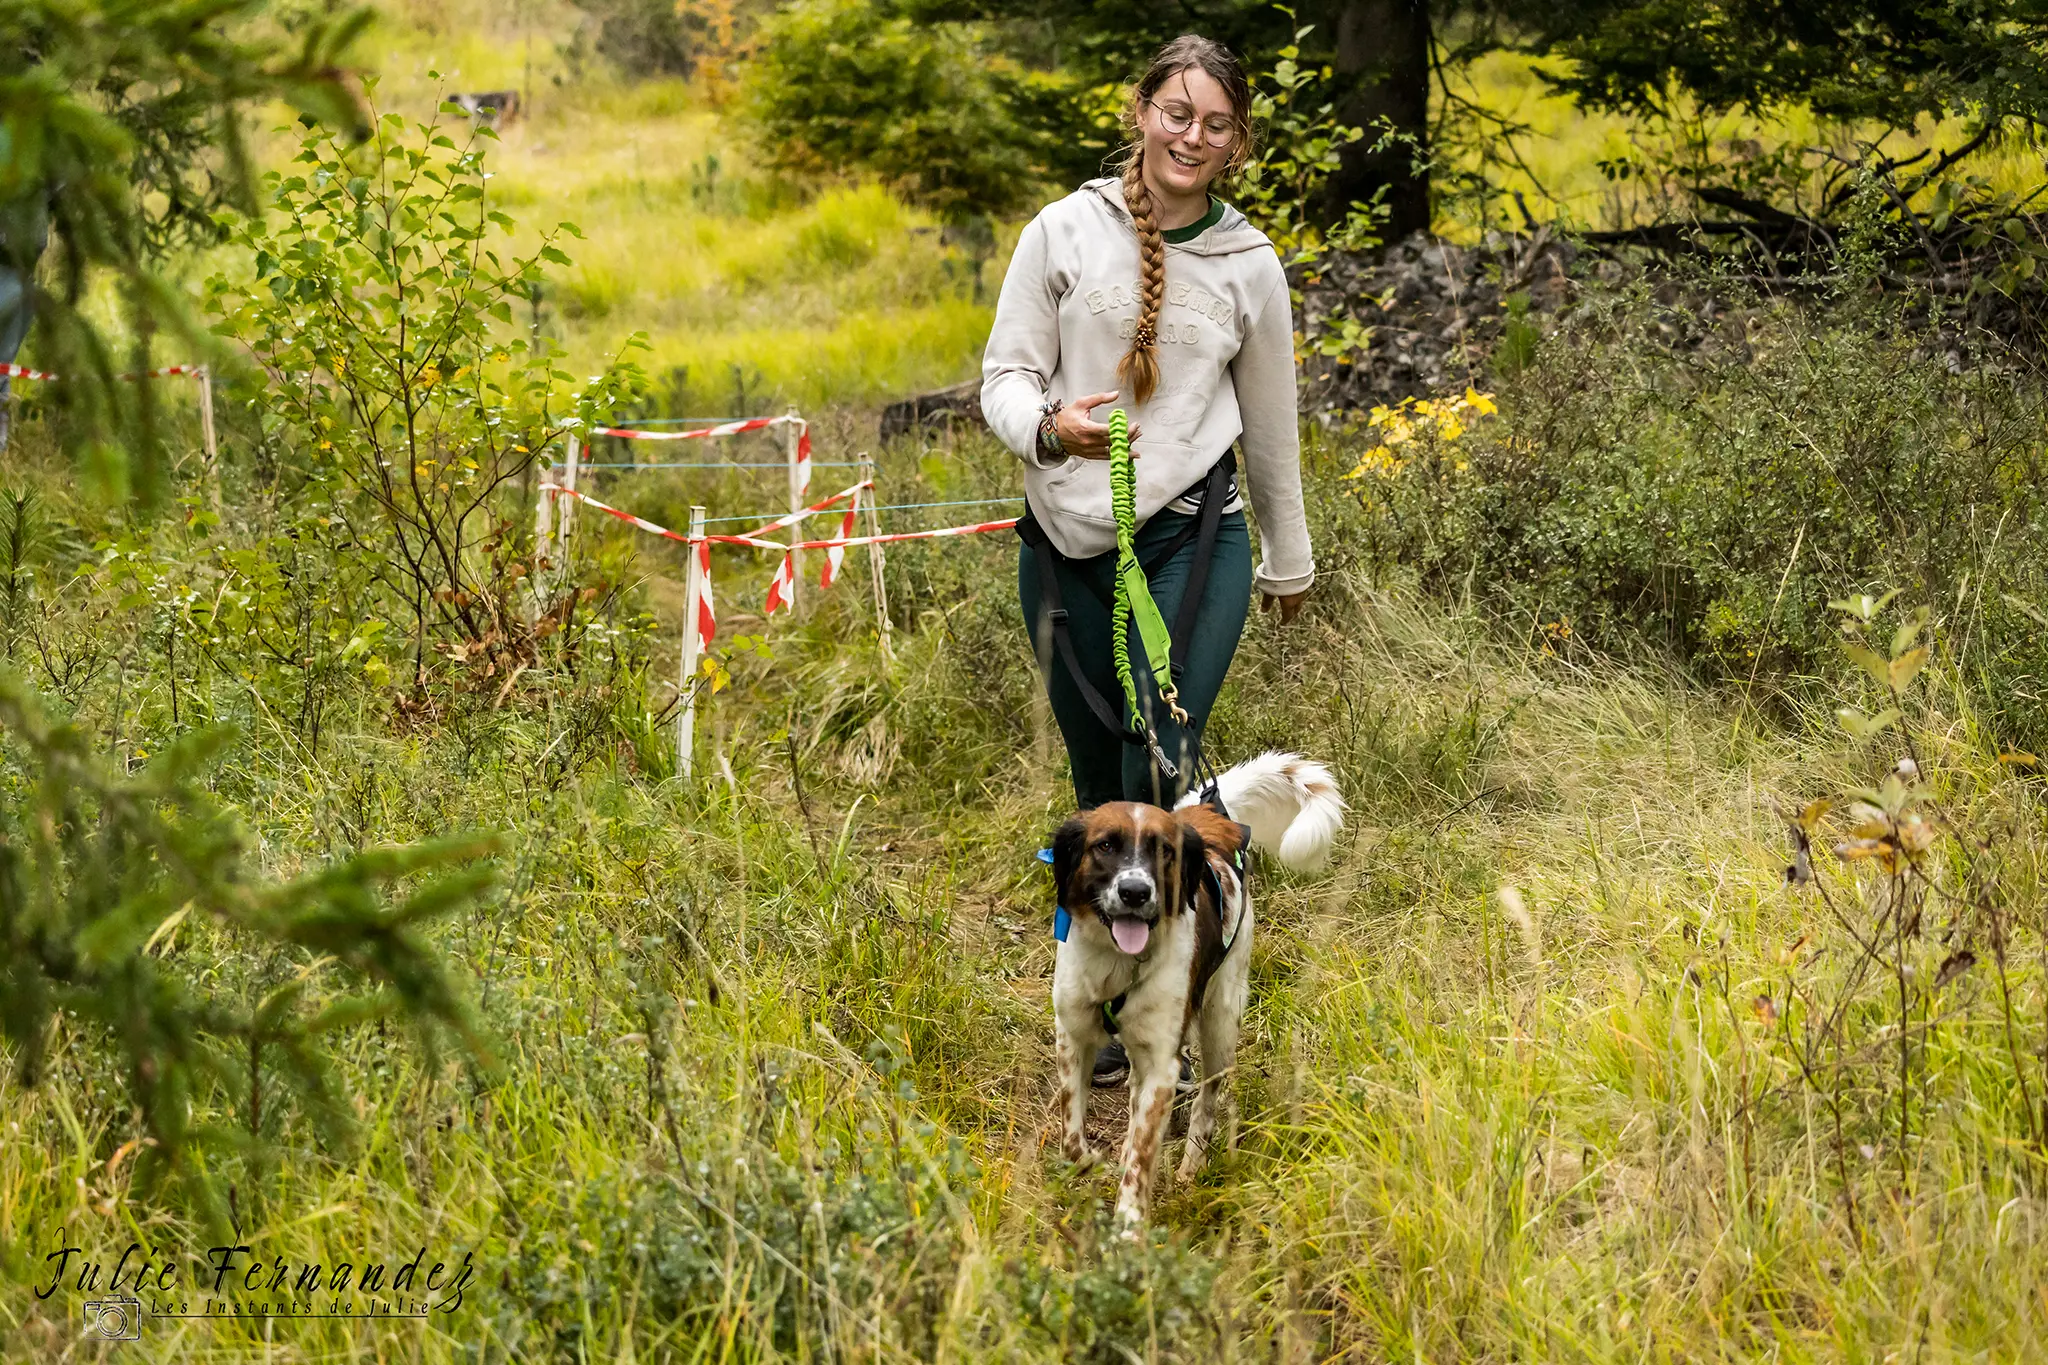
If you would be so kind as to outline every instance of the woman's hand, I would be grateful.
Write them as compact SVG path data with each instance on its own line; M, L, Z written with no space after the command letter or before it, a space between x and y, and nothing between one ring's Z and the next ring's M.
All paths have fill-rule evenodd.
M1291 624L1298 616L1309 590L1305 589L1300 592L1284 595L1262 594L1262 611L1272 609L1277 605L1279 612L1279 623L1284 626Z
M1109 425L1092 420L1092 410L1099 405L1113 402L1119 397L1119 390L1091 395L1074 401L1055 414L1054 425L1063 450L1069 455L1092 460L1108 459L1110 450L1110 430ZM1133 443L1140 436L1141 429L1134 424L1127 435ZM1132 449L1133 459L1139 453Z

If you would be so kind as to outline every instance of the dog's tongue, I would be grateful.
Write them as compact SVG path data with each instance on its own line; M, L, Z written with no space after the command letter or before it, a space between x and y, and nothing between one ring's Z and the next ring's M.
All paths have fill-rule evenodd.
M1111 921L1110 929L1113 939L1119 949L1128 955L1136 955L1144 950L1149 940L1150 925L1145 921L1133 918L1117 918Z

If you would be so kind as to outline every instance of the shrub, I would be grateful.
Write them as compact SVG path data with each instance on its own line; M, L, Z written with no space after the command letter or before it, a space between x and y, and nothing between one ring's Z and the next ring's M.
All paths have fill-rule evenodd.
M1352 477L1369 516L1366 537L1381 565L1404 560L1439 589L1488 597L1519 629L1624 652L1664 649L1707 675L1747 683L1814 676L1832 665L1826 604L1842 585L1900 587L1935 606L1957 658L1980 684L2007 736L2031 744L2048 738L2048 701L2039 688L2048 653L2037 605L2047 596L2048 494L2040 432L2047 413L2039 388L2009 367L1940 352L1896 314L1856 310L1825 313L1782 303L1708 301L1693 312L1665 306L1644 286L1587 300L1499 381L1500 416L1448 435L1436 422L1419 423L1408 442L1389 446L1376 427Z
M203 1211L225 1226L210 1170L264 1156L286 1130L287 1098L323 1144L345 1148L357 1127L332 1056L333 1043L359 1026L395 1015L415 1021L427 1042L444 1032L480 1055L484 1046L456 980L424 934L427 924L472 900L491 880L489 866L449 867L495 850L490 840L455 838L405 848L377 847L281 885L253 878L245 857L250 842L230 809L208 792L205 770L232 739L224 726L175 739L139 773L112 771L98 759L88 730L49 718L27 688L0 674L0 1032L24 1086L40 1084L65 1021L75 1021L86 1075L104 1058L121 1078L132 1123L144 1181L182 1177ZM391 905L385 899L410 881L411 894Z
M786 170L804 173L861 171L875 174L904 196L949 218L1011 213L1030 206L1043 176L1047 140L1016 112L1044 99L1046 88L1063 86L1059 78L1032 74L987 49L976 25L921 23L889 15L868 0L799 0L763 26L759 56L749 67L745 109L769 161Z
M257 411L288 497L333 551L366 550L371 567L345 637L373 659L395 644L411 654L407 680L423 685L435 651L476 680L505 679L532 659L533 632L510 597L527 570L504 494L529 479L539 453L590 411L607 411L641 379L635 366L615 364L577 391L550 343L516 334L512 307L544 283L544 264L569 265L558 243L574 226L559 224L528 254L499 253L514 227L488 196L483 152L494 132L469 124L460 143L439 126L385 114L367 145L349 146L319 127L304 135L290 173L267 176L275 216L239 226L233 237L254 262L253 278L217 276L208 285L220 330L245 347L268 381ZM386 619L407 623L385 646L377 640Z

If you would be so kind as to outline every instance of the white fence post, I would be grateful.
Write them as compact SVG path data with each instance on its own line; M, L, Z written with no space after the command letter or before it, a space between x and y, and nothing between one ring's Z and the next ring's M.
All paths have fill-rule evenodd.
M798 454L803 425L796 408L792 405L787 412L787 420L783 428L788 477L788 494L789 510L792 514L801 512L805 504ZM803 575L801 551L791 553L791 582L789 588L789 608L794 616L798 610L798 587ZM793 530L791 538L796 540L805 539L800 521Z
M214 392L210 365L200 365L196 372L199 394L201 427L211 505L216 517L224 517L222 481L214 408Z
M678 773L685 779L692 777L696 686L695 680L701 649L698 627L698 604L703 588L703 574L700 562L700 542L704 532L706 509L700 505L692 505L690 518L683 635L680 657L679 684L682 701L677 723Z
M576 501L571 498L560 502L555 514L557 551L556 564L559 569L567 570L572 522ZM580 446L579 434L571 430L566 437L565 464L561 484L565 490L573 491L577 489Z
M874 598L881 646L885 659L893 660L892 626L886 592L884 547L879 543L871 543L869 547ZM879 488L871 485L865 505L867 534L874 537L882 534L879 518ZM860 479L873 485L876 477L875 463L870 455L863 451L860 457Z
M545 486L554 482L552 463L543 451L535 460L537 475L536 484L537 494L534 540L535 573L540 572L539 566L542 561L552 564L553 506L555 499Z

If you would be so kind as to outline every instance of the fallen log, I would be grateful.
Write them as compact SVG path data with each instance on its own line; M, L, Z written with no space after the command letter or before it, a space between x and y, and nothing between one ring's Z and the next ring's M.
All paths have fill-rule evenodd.
M952 387L913 396L888 405L883 411L880 423L880 440L885 443L908 434L946 430L958 426L985 429L986 423L980 405L981 380L977 379Z

